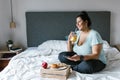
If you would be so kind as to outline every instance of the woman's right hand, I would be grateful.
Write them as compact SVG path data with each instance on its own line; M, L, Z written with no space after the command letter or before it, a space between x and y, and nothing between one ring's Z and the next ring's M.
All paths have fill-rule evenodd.
M68 39L70 43L71 41L72 45L77 39L77 35L73 32L70 32Z
M70 40L72 36L73 32L69 32L71 33L68 35L68 40L67 47L68 51L71 51L69 52L73 51L72 47L73 49L73 42Z
M69 34L68 39L68 41L72 42L70 41L72 40L70 40L74 33L74 32L71 31Z

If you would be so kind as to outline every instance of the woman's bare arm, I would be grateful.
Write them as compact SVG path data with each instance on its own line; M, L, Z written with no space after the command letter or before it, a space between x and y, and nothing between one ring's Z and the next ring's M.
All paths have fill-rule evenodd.
M70 42L71 37L73 33L74 32L70 32L69 36L68 37L67 46L67 50L71 52L73 51L73 44L71 40Z
M72 42L68 40L67 45L67 49L70 53L71 52L73 51L73 47Z
M98 58L100 54L100 52L102 48L102 44L96 44L98 45L94 45L92 48L92 54L89 54L84 56L84 60L94 59L98 59Z

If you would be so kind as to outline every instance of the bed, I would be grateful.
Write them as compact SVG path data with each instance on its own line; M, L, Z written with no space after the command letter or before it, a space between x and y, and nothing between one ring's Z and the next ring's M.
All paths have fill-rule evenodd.
M59 53L67 50L66 45L67 45L66 41L66 37L69 33L69 32L74 30L75 28L75 16L79 14L79 10L78 12L26 12L26 22L27 42L28 48L23 52L13 57L10 61L8 65L4 70L0 72L0 80L56 80L58 79L50 78L42 78L40 74L41 65L43 61L45 61L49 63L59 63L58 56ZM120 80L120 52L115 48L111 46L110 45L110 12L108 11L89 11L88 13L93 23L92 28L96 29L101 35L103 39L103 46L107 60L107 66L103 71L92 74L82 74L75 71L72 72L69 76L67 80Z

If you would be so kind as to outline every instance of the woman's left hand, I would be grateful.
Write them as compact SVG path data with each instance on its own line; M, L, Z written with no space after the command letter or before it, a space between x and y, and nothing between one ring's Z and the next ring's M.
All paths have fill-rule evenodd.
M68 57L66 58L72 61L79 61L80 60L80 56L76 54L70 57Z

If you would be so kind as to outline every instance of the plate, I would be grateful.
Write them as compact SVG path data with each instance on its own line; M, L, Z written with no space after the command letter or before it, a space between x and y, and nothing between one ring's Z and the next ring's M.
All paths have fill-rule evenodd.
M68 67L66 66L62 66L58 68L51 68L49 69L56 70L64 70Z
M63 66L56 69L60 70L63 70L67 68L67 66Z

